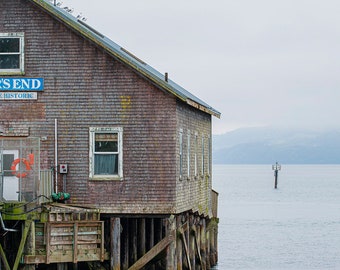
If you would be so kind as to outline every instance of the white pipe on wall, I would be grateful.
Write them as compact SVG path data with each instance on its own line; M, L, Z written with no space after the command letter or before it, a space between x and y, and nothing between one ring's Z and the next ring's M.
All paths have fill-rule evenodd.
M58 121L59 120L55 119L55 193L59 192L58 191Z

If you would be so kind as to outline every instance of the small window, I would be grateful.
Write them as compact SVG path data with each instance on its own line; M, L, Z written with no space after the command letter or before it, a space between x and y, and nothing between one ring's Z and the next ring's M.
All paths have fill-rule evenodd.
M90 128L90 178L96 180L107 180L122 179L122 128Z
M0 74L24 74L24 33L0 33Z

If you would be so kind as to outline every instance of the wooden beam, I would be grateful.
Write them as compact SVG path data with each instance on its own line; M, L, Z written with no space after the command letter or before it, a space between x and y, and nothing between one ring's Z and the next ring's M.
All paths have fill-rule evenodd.
M188 265L189 270L191 270L192 269L190 260L190 256L188 246L186 239L186 237L184 233L183 227L185 226L183 224L182 228L179 228L179 232L181 236L184 246L184 248L185 252Z
M203 263L201 255L199 242L197 232L195 226L194 227L193 225L192 230L194 234L195 245L197 253L201 267L203 264Z
M131 266L128 270L138 270L142 268L156 256L165 249L168 245L174 241L176 233L177 232L173 231L172 232L158 243L141 258Z
M11 270L11 269L8 262L6 255L3 249L1 243L0 245L0 253L2 261L4 265L4 269L7 270Z
M21 239L20 245L19 246L18 251L14 265L12 269L13 270L17 270L21 259L26 241L28 234L32 221L30 220L26 220L23 232Z

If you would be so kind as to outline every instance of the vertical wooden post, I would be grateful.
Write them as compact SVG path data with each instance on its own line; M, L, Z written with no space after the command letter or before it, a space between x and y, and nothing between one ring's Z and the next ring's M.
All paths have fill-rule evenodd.
M212 240L211 250L212 258L212 265L216 265L218 258L218 244L217 239L218 235L217 222L218 221L214 220L213 228L212 233L213 231Z
M125 270L129 268L129 231L129 219L124 219L123 233L123 252L122 257L123 255L122 264L122 269Z
M31 255L35 255L36 248L35 245L35 222L33 221L32 220L30 230L27 237L26 250L27 254ZM35 269L35 265L32 265L28 264L24 266L24 270L33 270Z
M57 270L68 270L68 264L66 263L57 263Z
M210 259L210 251L211 253L210 246L211 233L210 222L210 218L207 225L207 222L206 225L206 263L207 269L210 269L211 268Z
M155 220L155 244L156 244L162 240L163 236L163 225L164 219L160 219L160 218ZM156 264L156 269L162 269L162 260L159 260Z
M130 223L131 227L131 232L130 236L131 244L131 250L130 265L133 265L137 260L137 219L133 218Z
M200 240L201 244L200 246L201 250L202 264L202 269L207 269L206 262L206 234L207 236L206 229L206 220L203 216L203 218L201 218L201 238L200 236L201 242Z
M183 268L183 252L182 241L181 237L176 237L176 240L174 240L178 242L176 243L177 253L177 270L182 270ZM177 216L177 220L176 223L177 223L176 227L179 228L181 227L181 223L182 215L178 215L180 216ZM176 234L177 236L177 233Z
M17 270L18 269L22 254L23 254L24 247L26 242L29 230L30 230L31 222L30 220L26 220L24 224L23 232L22 235L20 244L18 250L15 262L14 263L13 270Z
M192 215L190 215L190 221L189 232L190 230L189 239L189 249L191 265L192 269L196 269L196 265L195 250L195 235L193 230L192 229L194 226L194 216Z
M166 249L166 270L175 270L176 268L176 261L177 263L176 256L176 239L173 239L173 240L168 246ZM166 235L168 236L176 230L176 219L174 215L172 215L167 219L166 226Z
M153 218L149 218L147 224L147 230L148 240L146 244L147 244L147 250L150 250L155 244L155 235L154 220ZM151 269L149 270L155 270L155 265L151 265L149 268Z
M138 220L138 254L138 258L140 258L145 255L146 251L146 222L145 218L142 218Z
M120 231L121 225L120 218L111 218L110 221L110 227L111 249L110 254L111 256L110 260L110 264L111 270L121 270L120 257L121 244L120 237L121 233Z

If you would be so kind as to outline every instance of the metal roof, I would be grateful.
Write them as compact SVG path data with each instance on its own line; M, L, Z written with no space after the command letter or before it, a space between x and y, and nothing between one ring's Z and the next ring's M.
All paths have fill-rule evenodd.
M153 82L159 87L174 95L181 100L194 107L205 112L220 118L220 112L216 110L200 99L171 80L166 80L164 75L135 56L131 53L114 42L113 41L96 30L82 20L75 17L65 10L45 0L29 0L37 5L82 35L101 47L110 54L124 63L131 67L139 73Z

